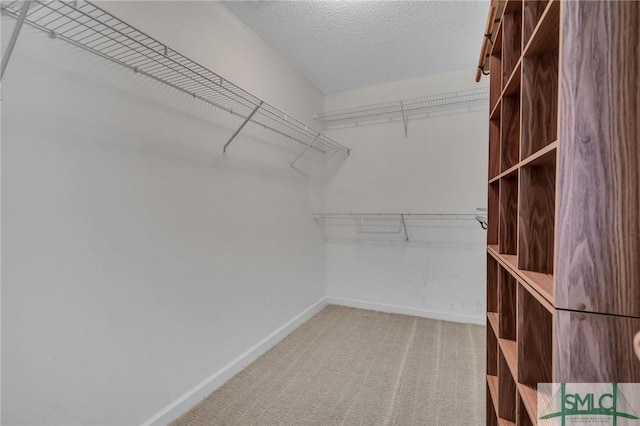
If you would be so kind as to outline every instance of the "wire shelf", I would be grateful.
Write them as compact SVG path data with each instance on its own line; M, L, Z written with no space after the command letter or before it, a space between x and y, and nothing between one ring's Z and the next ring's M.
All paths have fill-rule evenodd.
M408 116L446 107L465 106L487 101L489 92L487 87L476 88L438 94L408 99L373 104L330 111L316 114L316 119L325 127L342 123L363 121L381 118L402 116L405 121Z
M412 234L417 237L420 233L416 231L420 228L438 227L443 228L453 227L455 221L466 221L469 228L473 222L478 220L476 214L440 214L390 213L366 213L362 214L352 213L316 213L313 218L323 229L326 239L358 239L381 240L409 241Z
M28 6L25 23L48 33L51 38L58 38L174 88L241 118L306 146L323 152L338 152L348 155L349 149L270 104L255 96L210 70L95 5L86 1L63 2L59 0L48 1L32 0ZM24 2L14 1L2 4L2 13L18 19Z

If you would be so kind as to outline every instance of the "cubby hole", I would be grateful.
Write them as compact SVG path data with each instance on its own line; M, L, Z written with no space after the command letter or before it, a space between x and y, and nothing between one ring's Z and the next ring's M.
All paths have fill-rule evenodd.
M504 172L516 165L519 161L520 131L520 95L517 93L510 96L506 96L502 99L501 106L501 143L500 147L501 159L501 171Z
M494 313L498 313L498 275L499 271L498 266L498 262L489 254L487 254L487 312Z
M499 175L500 173L501 156L500 153L500 119L498 118L489 121L489 156L488 160L489 166L489 180Z
M531 417L536 419L537 411L537 383L549 383L553 381L552 359L553 355L553 313L544 305L524 286L518 286L518 338L517 342L518 366L518 387L521 398Z
M556 163L556 150L553 150L519 170L520 185L518 237L518 269L553 275L554 262L555 213Z
M518 6L521 2L513 2L514 7L509 10L505 10L502 20L502 48L503 84L508 81L516 66L521 56L522 50L522 19L521 8Z
M488 197L487 220L487 245L498 245L499 225L499 181L496 181L488 185Z
M516 313L517 281L509 271L503 267L499 265L499 338L514 341L516 340Z
M499 351L498 374L498 417L515 423L516 419L516 385L505 358L502 351Z
M524 58L521 87L522 93L522 135L521 158L525 159L551 143L557 140L558 112L558 68L559 58L558 49L548 53Z
M487 347L487 375L497 377L498 373L498 341L493 329L490 325L487 325L487 339L486 343ZM487 380L492 380L490 376Z
M489 58L490 70L490 112L493 111L501 95L503 82L502 81L502 58L501 54L502 46L502 25L499 25L496 35L493 42L493 47Z
M523 0L523 22L522 26L523 46L526 46L543 14L544 11L548 4L548 0Z
M522 107L522 137L520 153L522 161L557 140L558 114L559 62L559 2L553 0L549 6L526 51L522 60L521 95Z
M518 172L516 171L514 175L506 177L500 179L499 210L499 229L498 242L500 254L513 255L517 255L517 237L518 215Z

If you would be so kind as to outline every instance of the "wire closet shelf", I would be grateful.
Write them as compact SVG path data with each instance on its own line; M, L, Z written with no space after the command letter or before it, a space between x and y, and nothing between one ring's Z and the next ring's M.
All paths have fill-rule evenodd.
M20 15L26 11L25 23L48 33L51 38L60 38L72 44L181 91L195 98L222 109L244 120L225 146L224 150L248 121L304 145L305 151L312 149L326 153L341 153L346 157L349 153L349 149L279 109L257 97L189 58L181 54L90 2L84 1L63 2L59 0L47 1L34 0L2 2L2 13L14 17L21 24Z
M476 221L483 225L477 214L455 213L343 213L314 213L314 220L321 226L325 228L352 228L357 236L397 236L407 241L410 241L410 233L407 229L423 227L432 223L440 223L447 227L454 221L464 221L470 224Z
M481 87L412 98L354 107L319 113L314 118L325 127L350 122L372 120L380 118L401 116L405 122L406 131L406 120L408 116L439 109L473 105L488 100L488 87Z

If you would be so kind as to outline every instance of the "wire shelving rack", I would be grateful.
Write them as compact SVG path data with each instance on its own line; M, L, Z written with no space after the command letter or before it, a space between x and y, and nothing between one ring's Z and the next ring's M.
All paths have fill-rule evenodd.
M305 148L294 162L308 150L312 149L326 153L349 155L349 149L283 111L234 84L219 75L88 1L32 0L22 1L2 2L2 13L16 18L17 22L11 42L2 63L4 70L23 22L48 33L49 37L62 39L74 45L150 78L156 80L243 119L242 123L224 146L224 151L246 124L250 122L301 144Z
M344 230L338 234L347 234L355 238L389 238L401 241L410 241L411 233L408 229L432 226L450 227L454 222L463 221L469 226L476 221L485 229L480 218L477 214L457 213L314 213L314 219L318 225L322 227L325 232L325 237L330 234L328 229Z
M314 117L325 128L351 122L361 122L390 117L402 117L406 138L407 134L408 119L410 116L444 108L463 107L488 101L489 92L487 87L474 88L419 97L360 106L318 113Z

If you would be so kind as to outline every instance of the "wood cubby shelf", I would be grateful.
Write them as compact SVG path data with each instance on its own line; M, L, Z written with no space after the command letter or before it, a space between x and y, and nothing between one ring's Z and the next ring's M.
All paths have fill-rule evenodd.
M511 177L507 177L500 179L499 186L499 221L498 240L499 252L502 254L516 255L517 249L518 202L518 175Z
M514 380L514 382L517 375L518 368L517 363L517 346L516 342L508 339L498 339L499 341L500 352L503 356Z
M496 329L492 327L487 327L487 355L486 359L487 363L487 375L492 376L497 376L498 360L498 341L497 336Z
M559 41L559 30L560 0L542 1L533 0L525 2L525 19L528 15L541 13L540 17L535 27L531 32L529 37L525 32L522 37L525 42L525 47L523 48L524 56L529 56L537 54L557 48Z
M518 269L549 274L553 273L554 258L555 214L555 189L556 177L555 156L553 162L547 165L534 166L530 165L520 169L519 205L518 242Z
M615 2L603 0L510 0L505 3L491 55L487 225L487 425L537 426L538 403L547 404L552 396L537 393L539 383L586 382L640 382L640 362L634 354L633 338L640 330L640 213L637 202L640 197L640 127L637 123L640 112L640 51L640 2Z
M518 383L517 387L518 393L521 399L523 405L529 416L530 420L530 424L537 425L537 387L532 387Z
M519 390L520 390L520 384L517 387L518 392L517 393L517 403L516 401L517 406L516 415L517 419L516 421L516 425L521 426L532 426L535 422L531 419L536 419L537 414L531 415L527 409L524 402L523 397Z
M517 282L513 275L503 267L499 266L499 287L498 291L499 299L499 307L498 320L499 332L498 337L502 339L507 339L512 341L516 341L516 314Z
M519 161L520 109L520 96L517 94L502 98L501 105L501 143L500 147L501 159L501 171L504 171L516 165Z

